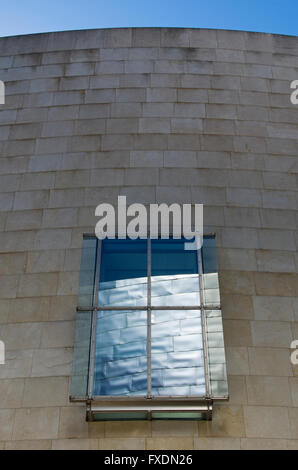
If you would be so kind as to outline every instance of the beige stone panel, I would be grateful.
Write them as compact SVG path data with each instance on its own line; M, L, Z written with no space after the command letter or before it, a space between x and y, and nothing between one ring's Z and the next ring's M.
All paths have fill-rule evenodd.
M98 450L99 448L99 444L97 439L61 439L57 440L53 440L52 443L52 450Z
M21 298L13 299L10 306L8 318L8 323L14 323L37 322L45 321L48 319L48 315L50 303L50 298L44 297L42 298L36 297L32 298Z
M255 251L247 249L233 249L223 248L218 251L218 257L219 269L231 270L250 271L256 271L256 264ZM223 244L225 243L224 236L223 238Z
M255 406L244 406L245 428L247 437L258 438L274 438L285 439L290 437L289 421L287 408L283 407Z
M37 234L34 243L34 250L43 250L60 249L69 248L71 244L71 229L48 229L46 230L40 230Z
M64 250L51 250L47 251L41 251L29 252L27 261L26 270L27 273L33 273L54 272L61 271L63 266L65 253Z
M252 344L257 347L269 347L284 348L289 347L293 338L291 330L291 324L288 322L281 322L259 321L252 321L251 324Z
M242 438L241 441L241 450L286 450L287 448L287 443L288 441L284 439L267 439L261 438L263 439L249 438Z
M28 210L39 209L47 207L49 196L49 191L45 190L38 191L29 191L17 192L15 196L14 205L14 210Z
M33 352L32 350L23 350L9 351L5 350L5 364L0 367L0 379L6 379L15 378L28 377L31 372Z
M292 401L293 406L298 407L298 377L290 377L289 380L290 389Z
M290 406L291 404L290 390L289 385L289 381L287 377L269 377L251 376L246 378L247 384L248 405L258 405L281 406Z
M84 405L82 406L70 406L61 408L60 412L59 433L59 438L88 438L88 424L86 421L86 406Z
M58 277L58 273L41 273L37 274L26 274L21 276L20 282L18 290L18 297L32 297L47 296L56 295L57 291Z
M245 320L224 320L223 323L224 332L225 340L225 344L228 346L239 346L237 347L246 346L251 346L252 344L251 331L250 326L250 322Z
M246 320L253 319L254 315L253 310L252 298L251 296L232 294L222 294L221 296L222 314L224 319L241 319Z
M43 218L42 225L43 228L50 227L48 228L63 227L72 227L77 225L78 213L78 209L74 208L68 208L66 209L53 209L45 210L43 214Z
M260 220L259 209L255 208L247 207L224 207L225 218L225 222L226 226L239 227L260 227Z
M194 437L194 449L197 450L240 450L240 439L234 438L216 438Z
M244 437L245 433L243 413L243 407L235 405L224 405L216 406L216 404L213 408L213 414L212 421L201 421L198 423L199 437Z
M102 450L144 450L146 449L145 438L106 438L104 439L99 439L99 449Z
M186 186L175 187L171 186L157 186L156 191L156 202L159 204L163 203L170 204L175 203L182 204L187 203L190 199L190 188Z
M278 348L279 349L267 348L249 348L248 352L249 356L249 361L250 373L253 375L262 375L266 376L285 377L292 376L293 374L290 361L290 350Z
M198 435L197 422L195 421L185 421L181 420L175 421L171 421L170 427L168 421L156 420L157 421L152 420L152 437L156 437L159 436L164 437L181 436L188 437Z
M289 412L290 430L291 438L294 439L298 439L298 409L296 408L291 408L290 407Z
M130 186L134 186L153 185L153 186L158 185L159 181L159 172L157 168L155 169L150 168L142 169L137 168L133 169L126 169L124 177L125 179L125 184Z
M5 230L6 221L7 219L8 213L0 213L0 230L3 231Z
M11 309L11 304L13 300L14 299L1 299L0 302L0 324L4 324L8 322L8 319L9 313Z
M212 225L223 226L224 224L224 217L223 208L221 207L204 206L204 224L208 225Z
M229 399L229 403L232 405L240 405L247 404L247 398L246 381L244 376L228 376L228 385Z
M0 440L10 440L12 435L13 427L13 423L15 414L15 410L11 409L8 409L4 410L0 410Z
M190 150L186 151L173 150L169 150L164 152L164 166L170 168L175 168L179 167L184 168L190 167L191 168L195 168L197 165L197 158L196 152Z
M90 207L92 205L95 209L99 203L107 202L113 204L117 204L119 194L120 194L120 187L106 187L104 188L86 188L85 193L85 205ZM94 229L94 224L92 224L92 233ZM79 229L81 233L84 233L83 229ZM74 231L76 229L73 229L73 233Z
M0 298L4 299L15 298L16 296L19 280L19 276L12 276L14 275L7 276L3 275L1 276L0 277Z
M24 272L26 257L26 253L11 253L7 254L0 254L0 275L8 275L22 273Z
M220 286L222 293L227 294L239 294L250 295L254 294L255 289L254 288L254 282L253 273L249 272L239 271L221 271L219 274Z
M105 433L105 422L88 422L88 433L89 439L92 438L99 438L104 437Z
M248 207L261 207L261 190L242 188L227 188L227 202L231 205L238 205Z
M10 211L12 210L14 199L14 193L1 193L0 210L1 212Z
M242 347L230 347L226 346L226 356L227 370L229 375L249 375L249 371L248 348Z
M13 434L13 440L53 439L57 438L59 421L59 408L51 407L46 408L25 408L16 410Z
M48 348L69 347L73 346L74 336L74 322L63 322L59 321L59 322L44 323L42 326L41 345L42 348Z
M54 348L52 349L41 349L34 351L33 357L31 377L35 377L60 376L71 376L72 358L73 352L71 348Z
M50 440L25 440L23 441L10 441L5 443L5 450L21 450L19 451L26 450L24 451L33 450L51 450L52 446L52 441Z
M255 273L255 279L256 291L257 295L270 296L270 295L283 296L293 296L297 295L298 283L298 274L278 273Z
M58 290L57 294L60 295L73 295L78 293L79 281L80 274L78 270L73 272L61 272L59 273L58 284Z
M127 187L122 187L119 193L119 195L125 195L127 198L127 203L128 205L133 203L137 200L139 203L146 204L152 203L156 202L156 195L157 191L154 187L150 186L143 186L142 191L141 193L139 187L129 186L125 186Z
M265 250L296 251L294 231L286 230L284 226L282 230L270 229L262 229L258 231L259 240L260 242L260 248Z
M20 188L22 191L33 190L43 190L47 188L51 188L54 187L55 177L55 173L53 172L48 172L46 173L37 173L31 174L29 173L22 175L22 179L21 183Z
M146 449L149 450L190 450L194 449L194 437L186 437L182 436L178 437L163 437L159 436L159 437L146 438Z
M5 192L5 193L18 191L21 179L21 175L1 175L0 178L0 182L1 192Z
M63 406L68 405L68 396L69 382L68 378L62 377L47 377L45 378L28 378L25 382L24 394L22 406L25 407L40 407Z
M40 344L41 332L41 324L37 323L22 323L18 324L8 324L1 327L1 336L5 344L6 350L21 350L38 348Z
M148 421L107 421L105 424L105 437L120 437L124 436L128 438L139 437L151 437L151 423Z
M294 314L294 318L297 322L298 320L298 298L292 298L292 302Z
M255 320L274 321L293 321L293 306L291 297L264 296L254 296L252 300L255 314Z
M191 188L191 197L192 195L191 202L194 203L199 203L209 205L207 204L218 206L224 206L226 199L226 194L224 188L207 187L197 187L195 186Z
M51 190L49 205L49 208L70 207L79 207L84 205L84 190L76 188L77 189L70 189L59 189Z
M256 253L257 262L257 266L259 271L272 272L280 272L295 273L297 270L295 262L295 255L293 252L273 251L272 250L262 251L257 250Z
M17 211L11 212L7 214L6 231L38 229L41 227L42 217L42 210L28 210L24 211ZM32 231L32 241L34 240L34 236Z
M24 379L4 379L0 381L0 408L8 409L11 408L17 408L21 406L23 393L24 389Z
M65 254L65 258L64 262L63 271L80 271L81 261L81 254L82 254L80 249L69 249L71 250L66 250ZM92 211L92 215L94 216L94 209L92 208L84 208L83 210L87 209Z
M287 450L298 450L298 440L288 440L287 443Z
M62 189L76 187L84 187L89 185L90 181L90 169L86 170L81 170L61 171L56 173L55 188ZM85 122L86 120L80 121ZM89 122L89 120L86 121Z
M77 296L58 296L50 298L51 300L48 318L49 321L68 321L75 320L76 316Z
M78 218L78 226L91 226L95 227L97 220L95 216L95 211L94 206L92 207L87 207L81 208L79 209ZM79 263L76 268L73 270L77 270L80 265ZM67 270L69 269L64 269Z

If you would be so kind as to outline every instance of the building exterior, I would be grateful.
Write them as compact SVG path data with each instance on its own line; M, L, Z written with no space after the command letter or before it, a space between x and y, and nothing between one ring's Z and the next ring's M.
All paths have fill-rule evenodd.
M298 449L298 368L290 359L292 341L298 338L297 212L298 196L298 106L291 101L291 83L298 78L298 37L218 30L146 28L75 31L0 38L0 79L5 83L5 103L0 105L0 339L5 346L5 364L0 365L0 449ZM102 202L116 204L119 195L126 195L128 203L204 203L204 232L216 234L220 289L229 391L229 400L214 403L212 421L120 421L86 422L86 403L69 402L83 235L93 233L96 224L95 207Z

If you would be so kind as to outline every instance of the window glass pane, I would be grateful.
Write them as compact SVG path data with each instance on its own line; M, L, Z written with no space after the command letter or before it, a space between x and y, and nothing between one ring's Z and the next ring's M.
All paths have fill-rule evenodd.
M72 378L70 396L80 398L87 396L89 363L90 347L92 316L92 312L77 312L74 348L73 359Z
M175 420L179 419L184 420L201 420L204 418L204 414L201 412L194 412L196 411L190 412L181 412L173 411L171 412L152 412L152 419L161 420Z
M147 301L147 240L111 240L105 239L102 243L99 292L98 297L99 301L99 305L106 306L131 306L146 305Z
M101 395L140 395L145 396L147 393L147 311L99 311L97 319L96 349L95 358L94 383L94 395L100 396Z
M213 236L204 236L203 240L202 255L203 272L206 273L213 273L218 271L216 253L216 246L215 237Z
M202 250L203 279L204 299L204 304L208 306L210 305L219 306L220 304L219 284L218 277L218 269L217 265L216 252L215 237L208 236L204 238Z
M228 395L228 388L226 370L226 365L224 343L223 330L221 310L205 311L206 319L207 337L209 369L211 386L211 396L223 396Z
M93 415L93 419L96 421L114 421L125 420L123 421L147 420L147 412L134 412L122 411L124 412L118 411L120 412L104 412L96 413L96 411Z
M84 238L83 241L81 263L80 278L79 287L78 304L83 307L86 306L93 306L93 301L94 284L95 276L96 256L97 248L97 239L93 238Z
M152 240L151 287L151 294L152 292L151 302L153 306L175 306L183 305L188 306L200 304L197 250L184 250L184 244L188 240L182 239L176 240L170 239L168 240Z
M152 311L151 316L151 321L152 325L151 329L152 343L151 355L152 379L152 394L160 396L205 396L205 390L204 361L202 338L201 318L200 311L196 310L164 310L160 311Z

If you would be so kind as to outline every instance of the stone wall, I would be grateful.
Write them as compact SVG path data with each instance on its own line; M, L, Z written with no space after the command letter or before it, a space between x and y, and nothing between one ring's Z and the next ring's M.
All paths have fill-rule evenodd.
M0 299L0 339L6 344L6 364L0 366L0 448L9 449L143 449L298 448L298 368L290 363L290 342L298 337L297 177L298 107L290 103L290 82L298 78L298 38L265 34L216 30L148 28L79 31L4 38L0 38L0 79L6 83L6 103L0 106ZM100 202L116 203L117 195L126 195L129 202L204 203L205 230L216 232L229 383L230 402L215 405L212 422L122 422L86 423L84 404L69 404L69 395L82 234L93 232L95 224L94 209Z

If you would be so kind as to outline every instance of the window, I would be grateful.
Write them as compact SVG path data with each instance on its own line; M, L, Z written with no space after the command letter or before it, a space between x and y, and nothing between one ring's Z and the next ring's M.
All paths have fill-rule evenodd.
M158 239L154 240L106 239L102 241L86 236L83 244L71 393L71 400L88 402L88 418L93 420L128 419L211 419L212 401L228 398L224 348L214 236L204 236L203 247L199 250L184 250L185 239Z

